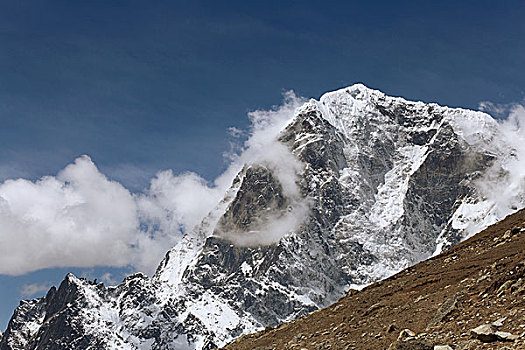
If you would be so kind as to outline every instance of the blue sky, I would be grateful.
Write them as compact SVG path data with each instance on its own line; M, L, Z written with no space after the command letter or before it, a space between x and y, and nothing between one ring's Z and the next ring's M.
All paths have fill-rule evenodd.
M300 96L317 98L326 91L360 82L389 94L454 106L476 108L480 101L507 103L522 101L525 95L525 5L520 1L341 1L337 2L281 1L52 1L0 1L0 155L0 181L19 177L35 180L45 175L54 175L82 154L88 154L102 172L135 193L141 192L158 170L171 169L176 174L186 171L195 172L211 181L228 166L222 154L229 148L228 127L247 128L247 112L279 104L284 91L292 89ZM24 285L58 283L68 271L94 278L110 272L119 279L129 268L94 268L72 269L64 267L38 271L15 277L0 275L0 329L4 328L21 295ZM33 296L43 295L43 288Z

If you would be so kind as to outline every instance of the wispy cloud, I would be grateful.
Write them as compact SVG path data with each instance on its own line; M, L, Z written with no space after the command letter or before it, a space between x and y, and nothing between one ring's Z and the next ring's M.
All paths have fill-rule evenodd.
M490 101L483 101L478 104L479 111L480 110L489 113L495 117L504 118L508 116L510 111L516 106L520 105L515 103L510 103L504 104L494 103Z
M120 281L114 276L109 272L105 272L99 279L107 285L108 285L112 286L118 284Z
M47 292L51 286L51 283L34 283L30 284L24 284L20 290L20 295L25 298L27 297L31 297L44 292Z

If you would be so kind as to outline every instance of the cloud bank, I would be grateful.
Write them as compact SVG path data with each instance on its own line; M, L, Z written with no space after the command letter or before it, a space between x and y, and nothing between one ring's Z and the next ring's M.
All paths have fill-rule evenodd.
M150 182L150 186L141 193L132 193L118 182L110 180L100 172L89 156L85 155L78 158L54 176L47 176L35 181L20 179L7 180L0 184L0 274L17 275L40 269L54 267L131 266L137 270L151 273L165 253L170 248L189 230L217 205L235 176L244 164L263 163L274 170L287 196L298 198L298 189L295 180L301 166L284 146L276 141L279 133L292 118L295 110L304 101L291 93L286 93L283 105L267 111L256 111L248 114L252 123L248 138L244 144L232 147L233 153L228 154L231 163L227 170L210 184L194 172L175 175L170 170L159 172ZM272 233L264 232L257 234L261 241L273 241L283 235L282 229L276 228ZM286 231L296 222L299 212L292 210L292 214L284 217ZM242 132L232 128L235 137ZM297 210L303 207L296 205Z

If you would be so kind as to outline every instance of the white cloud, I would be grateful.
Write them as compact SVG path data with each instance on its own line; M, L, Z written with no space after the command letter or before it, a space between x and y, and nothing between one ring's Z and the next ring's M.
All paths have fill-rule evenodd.
M20 295L25 298L31 297L37 295L35 294L40 294L48 291L51 285L50 283L34 283L30 284L24 284L20 290Z
M507 116L503 119L499 120L500 130L502 134L502 139L511 146L512 150L501 159L499 158L478 184L483 195L492 201L496 205L495 209L503 216L507 215L516 209L523 208L525 204L525 107L520 104L515 104L511 105L507 105Z
M62 170L56 177L48 176L34 182L21 179L5 181L0 187L0 273L9 274L20 274L37 269L60 266L70 266L85 267L96 265L123 266L127 264L132 250L130 246L135 240L138 223L136 215L136 206L132 196L123 186L116 182L110 181L100 173L89 157L83 156Z
M138 237L138 243L134 261L134 265L140 270L150 272L155 268L168 249L176 243L184 233L190 230L204 218L221 200L227 185L229 186L231 182L222 186L209 186L206 181L195 173L185 173L175 177L171 170L159 172L151 181L150 186L143 194L135 195L138 219L141 224L141 233Z
M151 180L150 186L144 194L137 196L137 202L139 206L139 212L141 221L149 225L150 231L154 226L164 232L177 232L184 233L200 222L205 215L222 199L223 193L215 187L209 187L206 181L195 173L185 173L178 176L174 176L171 170L159 172L155 178Z
M37 181L30 181L23 179L7 180L0 184L0 274L17 275L44 268L55 267L131 266L137 270L152 273L165 252L171 247L218 203L236 175L243 165L261 163L274 170L283 187L285 193L292 201L292 209L288 215L280 218L282 225L270 233L265 231L250 237L250 242L259 241L263 243L277 240L304 215L305 207L300 198L295 180L302 167L285 146L276 141L279 133L292 118L295 110L304 101L290 92L286 94L284 104L269 111L256 111L249 114L252 124L247 141L231 157L231 164L225 172L210 184L195 173L186 173L176 176L170 171L161 171L150 181L150 187L142 193L134 194L117 182L110 180L100 172L88 156L79 157L55 176L46 176ZM236 129L232 131L239 137L240 131Z

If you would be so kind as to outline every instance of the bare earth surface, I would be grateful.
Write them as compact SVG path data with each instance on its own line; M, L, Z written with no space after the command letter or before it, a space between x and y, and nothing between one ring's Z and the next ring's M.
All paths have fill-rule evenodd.
M256 349L394 349L402 350L440 349L439 345L449 345L451 349L525 349L525 210L522 210L438 256L422 262L387 279L371 285L361 291L352 291L333 305L290 323L242 337L224 348L233 350ZM489 331L500 335L489 335L480 340L471 330L481 325L492 324Z

